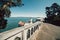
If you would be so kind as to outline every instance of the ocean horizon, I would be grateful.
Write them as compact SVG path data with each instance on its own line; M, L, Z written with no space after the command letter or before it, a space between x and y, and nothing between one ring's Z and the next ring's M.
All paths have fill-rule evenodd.
M7 21L7 25L5 29L0 29L0 33L6 31L13 29L18 27L18 22L21 21L25 22L26 23L31 19L35 20L37 18L35 17L11 17L9 18L5 18L9 21Z

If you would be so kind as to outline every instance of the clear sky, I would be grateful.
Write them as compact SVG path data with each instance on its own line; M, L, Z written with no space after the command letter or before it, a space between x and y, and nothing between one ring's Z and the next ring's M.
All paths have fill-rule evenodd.
M60 0L22 0L22 3L25 5L21 7L17 7L11 8L11 17L45 17L45 8L46 6L50 6L54 3L58 3L60 6Z

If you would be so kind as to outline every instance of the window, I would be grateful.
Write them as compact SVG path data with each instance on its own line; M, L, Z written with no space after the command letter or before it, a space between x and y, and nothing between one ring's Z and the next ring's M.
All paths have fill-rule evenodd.
M27 39L30 38L30 30L28 30L27 35Z
M21 40L21 38L19 37L17 37L13 40Z
M33 27L31 30L31 36L33 33Z

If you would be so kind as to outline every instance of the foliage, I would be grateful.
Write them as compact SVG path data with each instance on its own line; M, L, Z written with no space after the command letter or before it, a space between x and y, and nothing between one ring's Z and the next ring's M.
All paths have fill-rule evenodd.
M25 5L21 3L23 2L20 0L0 0L0 29L4 29L5 28L7 24L7 19L6 21L5 17L10 17L11 12L10 9L11 7L15 7Z
M51 23L57 25L57 24L60 25L60 5L58 5L57 3L53 3L50 7L47 7L45 8L46 9L46 15L47 17L45 18L45 22ZM59 23L59 24L58 23Z

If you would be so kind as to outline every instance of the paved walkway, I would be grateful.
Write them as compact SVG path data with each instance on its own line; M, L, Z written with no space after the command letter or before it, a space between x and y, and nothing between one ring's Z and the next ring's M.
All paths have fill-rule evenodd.
M42 23L40 27L34 34L31 38L30 40L57 40L55 39L60 38L60 27L52 25L53 24Z

